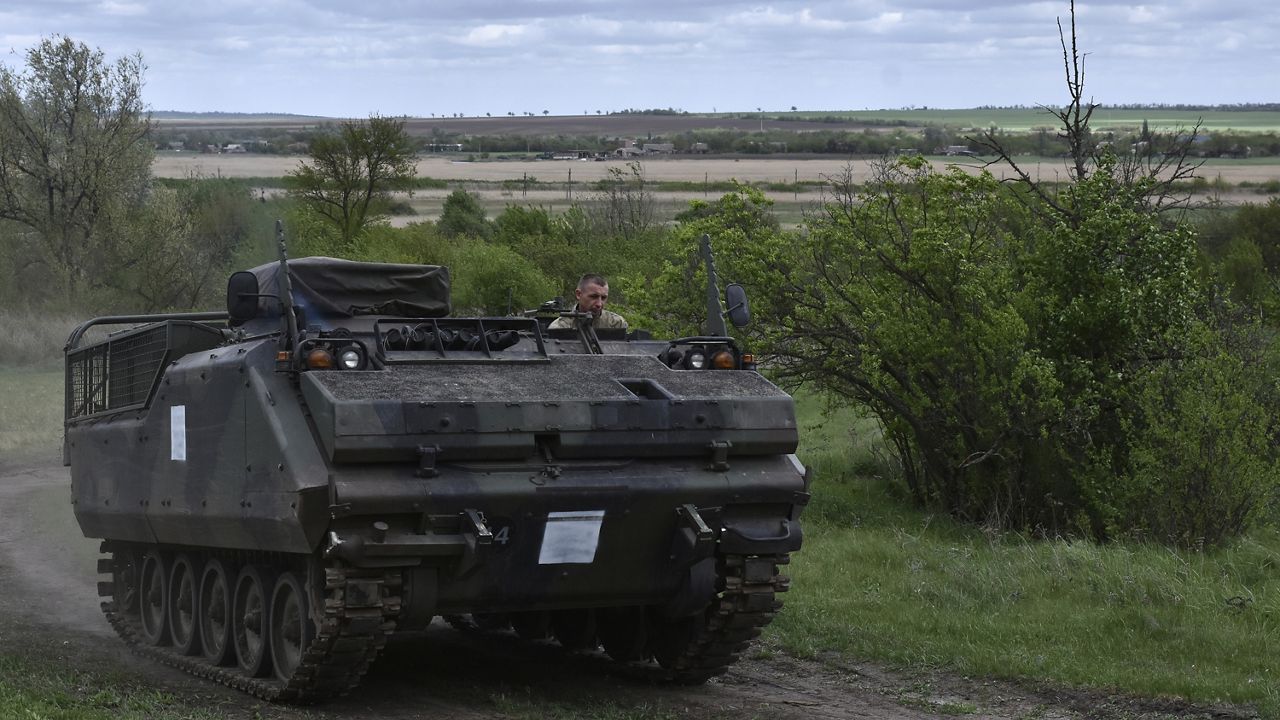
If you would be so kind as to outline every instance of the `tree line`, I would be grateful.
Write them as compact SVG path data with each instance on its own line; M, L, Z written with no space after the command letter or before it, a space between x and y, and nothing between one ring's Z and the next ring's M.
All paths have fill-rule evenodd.
M729 129L700 129L646 138L646 142L670 142L678 153L770 155L782 153L881 157L909 149L926 154L942 154L948 147L961 146L977 151L983 130L943 126L885 128L879 126L798 132L776 129L753 131ZM436 145L462 146L461 152L478 155L580 151L611 153L621 145L617 137L576 134L468 134L436 128L428 135L409 138L420 153ZM313 138L333 133L340 123L326 123L311 129L255 129L248 139L244 131L175 129L156 128L153 134L157 148L181 147L186 150L220 149L232 143L241 145L246 152L268 154L304 154ZM1280 157L1280 135L1274 132L1233 130L1198 133L1193 151L1198 157ZM1070 148L1051 126L1024 132L1002 132L1007 147L1017 155L1064 156ZM1150 130L1105 130L1091 134L1093 142L1113 146L1123 152L1143 153L1150 142Z

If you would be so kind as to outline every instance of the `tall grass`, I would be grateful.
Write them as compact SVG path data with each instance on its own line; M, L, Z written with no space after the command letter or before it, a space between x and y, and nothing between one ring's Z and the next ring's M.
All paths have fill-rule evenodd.
M68 313L50 313L28 310L0 309L0 338L4 338L4 342L0 342L0 367L51 367L61 365L63 358L62 349L72 330L80 322L88 318Z
M831 651L903 665L941 667L964 673L1023 678L1212 702L1254 703L1265 715L1280 715L1280 654L1274 652L1280 629L1280 535L1270 528L1213 553L1180 552L1153 545L1125 544L1102 546L1082 541L1036 540L962 525L906 506L892 488L892 465L877 453L876 426L848 409L823 415L816 398L800 397L804 459L815 471L812 504L806 514L806 545L790 567L795 584L774 627L782 646L802 656Z
M63 413L63 347L72 329L82 318L64 314L51 314L0 308L0 337L6 338L0 345L0 457L7 457L56 447L61 437Z

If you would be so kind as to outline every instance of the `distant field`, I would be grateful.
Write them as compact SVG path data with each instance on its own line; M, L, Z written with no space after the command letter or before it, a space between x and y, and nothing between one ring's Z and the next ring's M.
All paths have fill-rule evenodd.
M789 183L799 182L822 183L840 175L848 166L853 170L855 182L868 179L873 160L836 158L825 156L809 159L756 157L735 159L714 157L700 158L683 156L644 160L642 165L646 178L653 181L698 182L712 183L727 181ZM435 156L419 159L418 176L450 181L516 182L530 177L540 182L587 184L607 178L609 168L623 168L623 160L613 160L604 162L527 160L467 162L465 154L454 158ZM236 154L160 153L152 167L156 177L181 178L196 174L238 178L279 178L297 168L303 157ZM1200 174L1211 179L1221 177L1223 183L1262 183L1280 178L1280 158L1246 160L1215 160L1207 163ZM1028 171L1050 179L1065 175L1064 160L1054 158L1019 158ZM982 165L981 160L937 157L932 160L939 167L951 163L974 170ZM993 173L1003 178L1005 170L993 166Z
M916 129L928 125L956 128L997 128L1011 133L1058 126L1053 117L1040 108L984 109L850 110L740 113L651 115L639 114L598 114L532 116L508 115L500 111L484 117L440 117L406 118L406 128L416 137L441 132L475 136L496 135L631 137L655 137L701 130L800 132L851 130L881 132ZM1193 126L1199 119L1209 131L1280 132L1280 111L1230 110L1111 109L1099 108L1091 119L1094 129L1139 129L1145 119L1152 130L1166 131ZM307 129L344 119L301 116L270 116L217 113L186 115L159 112L154 118L164 130L190 130Z
M654 191L659 216L671 218L693 199L715 200L729 180L774 185L764 191L783 226L794 227L830 193L831 182L850 167L855 183L870 180L872 160L768 158L694 158L687 156L647 160L641 163L647 181L684 183L684 189ZM447 181L448 188L418 190L407 200L417 214L393 217L394 226L439 218L445 197L456 188L474 192L491 218L510 205L537 205L557 214L597 193L593 184L608 177L609 168L623 168L623 162L521 160L470 162L438 156L423 158L418 163L418 177ZM159 153L152 170L157 177L181 178L198 175L260 180L271 194L279 187L278 179L297 168L303 157L252 155L206 155L191 153ZM1269 196L1256 190L1280 182L1280 158L1270 158L1268 163L1255 160L1211 160L1198 173L1214 185L1213 200L1229 205L1266 201ZM1029 172L1047 179L1066 178L1067 170L1063 160L1054 158L1019 158ZM931 159L938 168L952 162L974 173L983 165L980 159L935 157ZM1007 169L991 168L996 177L1009 177Z
M806 132L820 130L865 129L859 125L810 121L794 117L788 120L779 119L786 115L773 113L757 116L691 114L687 115L612 115L510 116L495 112L492 117L413 117L405 119L406 129L411 135L423 137L438 133L474 136L580 136L614 138L623 137L659 137L699 130L725 130L747 132L760 130ZM301 116L243 117L232 114L159 115L153 118L163 130L223 130L241 132L257 127L276 130L303 130L340 122L344 118L321 118Z
M913 126L932 125L967 128L988 128L993 126L1009 132L1024 132L1039 128L1056 128L1059 123L1045 110L1030 108L1026 109L953 109L879 110L836 112L801 112L794 115L803 118L840 117L864 123L905 124ZM1255 132L1280 132L1280 111L1241 111L1219 110L1190 111L1161 109L1128 110L1099 108L1091 118L1091 126L1096 129L1139 129L1145 119L1151 131L1165 131L1191 127L1200 120L1205 130L1235 130Z

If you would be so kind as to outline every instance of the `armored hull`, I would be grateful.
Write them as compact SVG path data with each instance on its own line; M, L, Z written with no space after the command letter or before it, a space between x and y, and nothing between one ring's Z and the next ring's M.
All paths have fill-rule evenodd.
M744 364L730 338L704 337L667 341L586 337L582 330L557 337L533 318L448 318L447 278L440 269L310 259L289 264L288 277L269 266L255 270L254 308L236 315L237 291L229 298L230 315L97 319L89 324L142 324L83 346L79 328L68 346L65 460L71 467L75 515L86 536L103 539L103 607L116 631L149 655L269 699L308 702L347 692L356 685L392 631L422 628L438 615L464 626L510 627L529 637L554 637L573 651L599 647L624 662L653 660L674 681L698 682L722 672L775 613L788 582L777 570L800 545L799 511L807 499L804 471L795 457L796 428L791 398ZM729 353L721 369L687 369L689 356ZM286 292L292 303L270 302Z

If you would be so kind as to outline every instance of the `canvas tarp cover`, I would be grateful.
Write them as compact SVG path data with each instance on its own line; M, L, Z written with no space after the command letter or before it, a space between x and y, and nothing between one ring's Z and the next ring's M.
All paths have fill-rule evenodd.
M294 303L305 311L308 317L334 319L366 315L384 315L402 317L444 317L450 313L450 282L448 268L441 266L358 262L326 257L308 257L289 261L288 265ZM273 262L256 267L252 271L258 279L260 293L279 296L278 279L279 262ZM264 302L261 309L268 314L279 305L273 302Z

